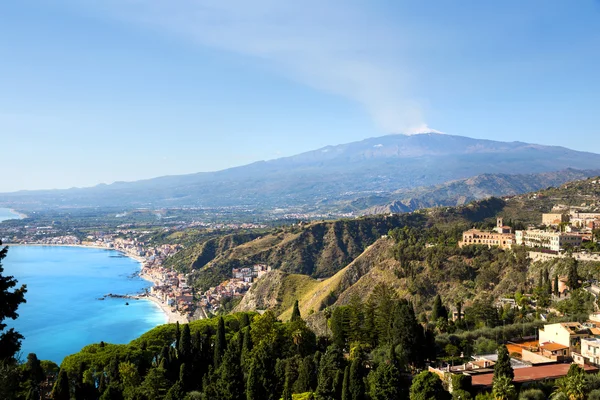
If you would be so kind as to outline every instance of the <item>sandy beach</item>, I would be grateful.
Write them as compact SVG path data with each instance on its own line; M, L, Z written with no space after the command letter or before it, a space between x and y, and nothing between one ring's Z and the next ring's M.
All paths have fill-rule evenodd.
M25 214L18 211L14 209L9 209L11 213L12 213L19 216L19 219L23 219L28 218L28 215Z
M162 302L154 296L149 295L147 296L142 296L138 298L142 299L146 299L157 305L168 318L168 323L175 323L179 322L181 324L185 324L189 322L187 318L176 312L171 311L171 308L166 304Z

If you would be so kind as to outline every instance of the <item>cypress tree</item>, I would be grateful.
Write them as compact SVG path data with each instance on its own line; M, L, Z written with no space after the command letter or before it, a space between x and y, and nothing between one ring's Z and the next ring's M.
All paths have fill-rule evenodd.
M246 383L246 400L259 400L261 399L259 391L258 373L256 363L254 359L250 366L248 375Z
M252 338L250 332L250 328L246 327L243 331L243 337L241 354L240 359L241 357L241 363L244 369L247 370L250 357L253 346Z
M579 281L578 270L578 262L575 258L570 258L569 260L569 264L567 278L567 284L569 288L570 292L580 287Z
M294 322L301 319L301 315L300 313L298 300L295 300L292 313L290 320L290 322Z
M190 331L189 324L185 324L182 330L178 341L178 345L177 349L179 361L183 363L188 363L191 361L192 351L191 333Z
M342 393L341 400L351 400L352 398L350 391L349 378L349 373L350 367L346 366L344 373L344 375L342 387Z
M341 388L343 379L343 373L342 373L344 360L341 350L337 346L333 345L328 348L326 353L321 358L319 368L317 388L316 391L317 397L321 397L327 399L334 399L339 398L338 389L341 395ZM341 377L338 376L338 372L342 374Z
M219 317L217 329L215 338L214 355L213 359L215 370L220 365L222 358L225 352L226 346L225 329L223 317Z
M181 385L184 391L188 391L191 390L191 378L189 368L188 368L186 363L182 363L180 367L179 380L177 381L181 382Z
M350 368L349 384L349 388L352 400L363 400L365 396L365 387L363 378L364 376L362 361L358 356L352 362Z
M309 355L303 359L298 368L298 376L294 385L294 393L303 393L313 391L315 388L314 382L316 377L315 369L313 359L313 357Z
M175 348L177 349L179 348L179 344L181 333L179 321L176 321L175 339L176 343L175 344Z
M54 385L52 393L52 400L70 400L70 388L69 381L66 370L62 367L59 372L57 380Z
M439 318L441 318L447 320L448 318L448 313L445 307L443 306L441 298L439 294L435 297L432 310L431 317L431 322L435 323Z
M494 367L494 380L500 376L504 376L508 377L512 380L514 377L514 372L510 362L510 358L507 347L504 345L500 345L497 352L498 354L498 359Z
M404 300L396 300L392 312L388 317L391 323L390 344L399 344L403 350L406 357L410 363L418 367L423 365L424 358L423 349L425 341L424 331L422 326L417 321L412 304Z
M282 400L292 400L292 384L291 379L290 362L286 363L285 374L285 379L283 392L282 396Z
M231 345L223 357L222 362L219 368L216 372L217 376L216 387L218 398L224 400L242 400L244 396L244 378L242 369L239 360L239 355Z

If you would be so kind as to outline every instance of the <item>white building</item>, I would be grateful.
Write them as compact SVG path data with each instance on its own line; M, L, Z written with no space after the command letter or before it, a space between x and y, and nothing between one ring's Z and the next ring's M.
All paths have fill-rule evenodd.
M544 248L555 251L559 251L567 245L575 247L576 246L580 246L582 242L582 235L574 233L567 233L547 231L535 229L536 230L516 231L515 234L515 240L518 245L523 245L534 248Z

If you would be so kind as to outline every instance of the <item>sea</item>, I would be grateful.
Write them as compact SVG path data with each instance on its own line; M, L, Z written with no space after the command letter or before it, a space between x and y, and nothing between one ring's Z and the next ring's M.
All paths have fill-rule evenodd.
M18 285L27 284L26 303L20 305L17 311L19 316L15 321L5 320L9 327L13 327L25 337L22 343L21 358L26 359L28 353L36 353L39 359L50 360L60 364L65 356L80 351L85 345L101 342L120 344L127 343L156 326L167 322L167 318L157 305L147 300L109 298L98 300L109 293L118 294L139 294L151 285L137 275L140 269L140 263L113 250L76 247L46 246L11 246L3 263L5 275L13 275L18 281Z
M14 212L7 208L0 208L0 222L11 219L20 219L20 215Z

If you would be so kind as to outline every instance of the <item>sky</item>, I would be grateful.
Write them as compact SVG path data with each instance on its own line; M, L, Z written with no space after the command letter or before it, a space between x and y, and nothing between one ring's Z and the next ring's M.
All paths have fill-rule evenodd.
M21 0L0 2L0 191L79 187L167 175L212 171L382 135L434 132L505 141L521 141L553 145L600 153L600 0L509 0L498 2L473 0L424 2L396 0L252 0Z

